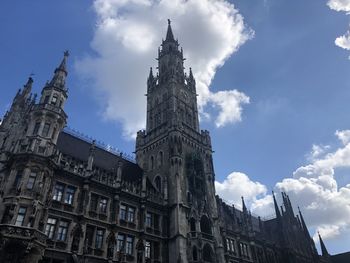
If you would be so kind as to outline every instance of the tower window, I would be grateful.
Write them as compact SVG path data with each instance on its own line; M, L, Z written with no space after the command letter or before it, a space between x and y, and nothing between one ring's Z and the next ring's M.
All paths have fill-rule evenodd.
M24 207L20 207L18 211L18 213L15 224L17 226L22 226L23 224L26 212L26 208Z
M56 105L58 98L59 97L55 94L56 95L53 95L51 102L52 105Z
M40 126L41 123L40 122L36 122L34 127L33 134L34 135L38 134L38 133Z
M24 170L21 170L17 171L17 172L13 186L15 189L18 189L20 185L22 179L23 171Z
M37 174L35 172L31 172L29 178L27 182L27 189L32 189L35 183L36 178Z
M44 137L47 137L50 129L50 123L46 122L44 125L43 129L42 134Z

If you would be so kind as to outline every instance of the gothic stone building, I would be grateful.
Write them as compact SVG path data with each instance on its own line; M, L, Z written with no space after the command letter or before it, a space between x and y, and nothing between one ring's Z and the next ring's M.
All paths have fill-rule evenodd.
M215 194L211 139L208 131L200 130L198 118L196 83L191 70L185 74L183 53L174 37L169 21L166 37L158 51L158 73L154 75L151 68L147 82L147 129L138 132L136 140L136 162L131 161L123 155L67 129L67 115L63 109L68 96L66 85L68 51L55 71L53 77L43 88L38 103L31 93L33 81L31 77L16 95L10 109L5 115L0 127L0 262L41 262L45 263L78 262L147 262L152 263L165 262L174 263L215 262L304 263L329 262L329 255L323 243L323 256L319 256L302 216L295 215L288 196L282 192L283 207L279 208L275 199L276 218L265 220L252 216L247 209L242 198L242 212L224 202Z

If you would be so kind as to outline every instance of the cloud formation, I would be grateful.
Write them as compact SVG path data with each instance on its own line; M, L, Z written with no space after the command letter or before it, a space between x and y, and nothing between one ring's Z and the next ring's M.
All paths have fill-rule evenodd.
M348 0L329 0L327 4L330 8L336 11L341 11L350 12L350 1Z
M209 88L217 70L244 43L253 36L254 32L245 26L243 18L229 1L215 0L159 0L95 0L93 7L97 15L97 24L91 46L96 54L87 56L77 61L75 67L84 79L88 80L96 94L100 97L106 119L117 121L123 125L124 134L128 137L133 136L137 130L145 127L145 101L146 83L149 67L154 66L157 49L165 35L167 18L171 18L174 33L183 48L186 59L185 67L191 66L197 83L198 102L201 113L204 113L206 104L219 108L218 116L214 116L217 128L241 120L242 105L250 102L247 95L234 89L226 91L212 92Z
M339 147L333 150L329 147L314 145L310 155L314 158L308 158L311 162L304 166L297 168L293 173L291 177L284 179L276 184L274 188L276 192L285 191L290 197L294 206L300 205L309 227L313 227L320 232L324 239L333 238L350 233L350 179L348 184L339 186L336 180L336 171L341 168L344 171L350 171L350 130L343 130L341 131L336 131L335 135L341 143ZM231 176L234 174L241 174L236 172L229 175L222 183L216 182L217 192L226 199L239 203L235 191L240 191L235 188L249 189L247 195L252 202L250 207L254 213L264 216L269 216L274 213L271 195L266 194L266 187L258 182L252 182L246 174L242 183L241 176ZM245 192L241 190L239 194L245 195ZM316 241L317 236L315 231L314 237Z
M243 196L247 205L254 203L260 196L265 196L267 192L266 186L258 182L252 181L246 174L238 172L234 172L229 174L226 179L222 182L215 181L215 187L218 194L225 200L230 203L233 203L239 207L241 207L241 197Z
M340 12L346 12L346 14L349 14L350 12L350 0L329 0L327 4L331 9ZM338 47L348 50L350 50L350 31L348 30L345 34L336 38L335 43Z

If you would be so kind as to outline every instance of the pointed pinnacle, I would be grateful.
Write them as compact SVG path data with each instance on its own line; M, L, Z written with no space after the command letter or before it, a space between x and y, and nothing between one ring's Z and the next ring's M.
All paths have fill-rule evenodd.
M172 30L171 26L171 22L169 18L168 20L168 27L165 41L175 41Z

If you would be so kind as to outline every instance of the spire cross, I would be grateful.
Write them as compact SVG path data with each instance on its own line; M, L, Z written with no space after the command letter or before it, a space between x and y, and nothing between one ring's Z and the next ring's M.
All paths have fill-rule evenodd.
M168 20L168 25L172 24L171 23L171 20L169 18Z
M67 50L64 51L64 56L67 57L69 56L69 51Z

